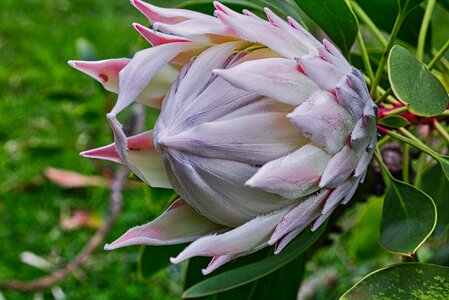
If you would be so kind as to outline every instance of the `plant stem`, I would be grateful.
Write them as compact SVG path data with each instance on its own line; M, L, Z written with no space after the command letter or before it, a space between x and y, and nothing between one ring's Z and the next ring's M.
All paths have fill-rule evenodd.
M406 106L401 106L403 107L396 108L384 113L385 116L386 114L386 116L399 114L408 110L408 107Z
M388 131L388 135L392 137L402 141L413 146L418 149L419 149L433 157L434 159L439 160L441 155L428 147L418 139L406 130L403 128L397 129L402 132L404 131L408 133L414 137L414 139L405 136L393 131Z
M366 71L367 74L370 80L370 82L373 82L374 76L374 75L371 64L369 58L369 57L363 37L359 29L357 36L357 41L359 45L361 53L361 55Z
M416 173L414 182L414 186L419 187L422 180L422 178L424 174L424 169L426 161L426 158L425 153L420 153L420 155L419 155L416 167ZM432 134L429 134L426 141L428 144L432 138Z
M379 147L380 148L387 142L391 139L391 137L387 135L383 136L380 140L378 140L377 144Z
M433 12L436 1L437 0L428 0L424 16L422 21L418 38L416 57L418 60L423 61L424 53L425 42L430 22L431 17Z
M409 145L404 143L403 145L402 158L402 179L403 181L408 183L409 181L409 160L410 158L409 153L410 147Z
M353 1L351 3L354 11L359 19L363 21L363 22L370 30L374 35L376 38L384 48L387 46L387 42L381 32L378 28L370 18L359 5L357 2Z
M386 100L386 98L392 94L392 89L391 87L383 93L381 97L378 98L375 102L376 104L380 104L381 103L385 100Z
M429 63L427 66L428 69L431 70L435 67L436 64L444 54L449 48L449 40L446 41L446 42L433 58Z
M379 148L377 144L375 148L374 154L378 163L380 167L382 176L387 187L390 185L390 182L393 177L392 175L385 164Z
M445 139L448 144L449 142L449 135L445 128L439 123L437 119L434 119L433 124L433 125L436 130L441 136L441 137Z
M404 11L400 10L389 38L382 57L381 58L374 80L371 85L371 87L370 94L372 98L376 98L376 90L377 86L379 83L383 73L385 65L387 61L389 54L390 51L394 44L394 42L401 26L405 18L406 13L405 15Z

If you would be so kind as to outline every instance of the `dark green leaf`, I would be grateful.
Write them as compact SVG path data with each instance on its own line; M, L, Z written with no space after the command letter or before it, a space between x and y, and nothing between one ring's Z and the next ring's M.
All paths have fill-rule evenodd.
M449 158L441 156L438 160L438 161L443 172L446 177L447 180L449 180Z
M348 54L358 32L358 24L355 15L344 0L296 0L296 2L301 9L323 30L342 51L344 54Z
M210 257L196 257L189 259L186 272L185 272L183 288L184 291L188 289L196 284L209 277L210 276L205 276L201 273L201 269L202 269L206 266L207 266L211 259Z
M391 178L386 193L384 200L381 228L381 234L380 243L382 247L391 252L409 256L413 255L415 252L430 235L436 226L436 207L432 199L425 193L410 184Z
M382 208L383 198L379 197L372 197L358 208L355 217L355 223L343 238L343 242L348 253L351 257L357 261L363 261L377 257L383 253L388 253L379 245L380 233L380 229L382 214Z
M185 273L185 278L183 288L184 291L188 289L194 285L206 279L236 268L253 263L257 262L264 259L272 253L272 247L268 247L260 250L255 253L245 256L236 259L215 270L212 274L204 276L201 271L201 270L207 266L211 259L210 257L195 257L190 259L188 263L187 269ZM200 299L206 299L206 297Z
M399 128L404 127L410 124L410 122L405 118L401 116L397 115L390 115L392 116L387 116L379 120L379 124L390 128Z
M191 287L183 293L183 298L196 298L226 291L250 283L274 272L294 260L310 247L319 237L323 233L325 226L323 225L315 232L305 231L288 245L280 254L271 256L267 258L257 262L213 276Z
M399 9L397 1L391 0L357 0L358 3L367 14L377 27L388 33L392 31L396 18L399 13ZM418 36L424 14L424 8L418 7L408 14L403 22L400 30L398 34L398 38L412 45L417 45ZM431 49L432 31L430 27L426 38L425 49L430 52Z
M434 237L440 237L449 227L449 182L446 177L439 165L435 165L427 172L424 175L420 186L422 190L432 197L435 202L437 208L438 216L437 224L434 233Z
M399 5L401 9L401 10L405 10L407 12L412 10L421 3L425 1L423 0L398 0Z
M417 263L409 263L395 265L382 269L376 271L366 276L349 290L340 298L341 300L392 299L413 299L444 300L449 299L449 268L436 265Z
M388 61L389 80L396 96L402 101L409 104L409 110L416 115L429 117L441 114L446 108L449 102L449 98L445 89L439 80L428 70L424 64L420 62L409 52L403 47L397 45L392 48Z
M170 263L169 258L175 256L181 252L188 244L177 244L179 245L159 246L154 246L142 247L139 257L138 262L138 271L139 275L143 278L149 278L156 273L161 270L167 267Z
M265 300L278 299L295 299L301 282L303 277L305 261L305 254L303 254L276 271L260 279L234 289L220 293L215 295L213 299L222 300L233 300L237 299L254 300L260 300L267 299Z
M449 10L449 0L439 0L439 3L447 9Z

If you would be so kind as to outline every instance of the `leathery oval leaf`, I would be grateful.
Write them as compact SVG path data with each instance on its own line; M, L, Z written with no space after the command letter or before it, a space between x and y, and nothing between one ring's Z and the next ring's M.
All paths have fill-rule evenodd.
M408 256L413 256L416 251L432 233L436 226L437 216L436 206L432 198L419 189L407 183L391 178L385 195L382 216L380 243L383 248L390 252Z
M385 126L391 128L399 128L404 127L411 124L410 123L406 118L398 115L393 115L391 116L387 116L379 120L379 125Z
M391 51L388 60L388 72L389 78L394 94L403 102L409 104L409 111L417 115L427 117L438 116L447 108L449 101L449 97L442 83L428 70L424 64L420 62L407 50L401 46L395 45Z
M343 295L340 298L340 300L391 299L449 299L449 268L437 265L421 263L403 263L377 270L366 276L357 283Z

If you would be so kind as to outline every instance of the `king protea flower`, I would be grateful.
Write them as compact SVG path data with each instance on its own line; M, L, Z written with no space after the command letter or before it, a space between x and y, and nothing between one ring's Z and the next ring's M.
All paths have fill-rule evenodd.
M87 157L105 159L125 164L146 183L154 187L173 188L180 197L158 218L147 224L132 228L116 241L106 246L108 250L131 245L166 245L194 241L171 261L177 263L195 256L213 257L204 274L237 257L251 253L268 245L276 245L275 253L279 253L294 237L311 225L311 230L316 230L340 203L346 204L354 194L368 167L376 140L376 106L370 98L362 74L351 66L333 44L325 40L321 43L291 18L286 22L266 8L267 21L245 10L242 15L215 1L215 17L188 10L160 8L138 0L132 0L133 4L150 20L152 30L136 23L134 27L154 46L140 51L131 59L114 59L95 62L71 61L70 65L100 81L108 91L118 92L118 101L107 117L114 134L116 143L81 153ZM127 138L115 116L135 101L161 109L154 129Z

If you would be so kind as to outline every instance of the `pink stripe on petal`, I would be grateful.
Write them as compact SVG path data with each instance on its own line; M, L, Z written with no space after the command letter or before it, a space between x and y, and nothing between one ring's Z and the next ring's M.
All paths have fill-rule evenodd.
M111 250L127 246L136 245L166 245L183 243L195 240L197 238L210 233L222 231L223 227L212 222L200 215L189 205L182 199L178 199L161 215L150 223L132 228L112 243L105 246L105 250ZM182 224L182 226L177 225Z
M81 152L80 155L83 157L98 159L108 160L114 162L122 164L124 164L123 160L120 157L116 150L116 146L113 142L112 144L98 148L93 149Z
M172 8L163 8L138 0L131 0L131 2L140 12L146 16L151 23L156 22L161 22L169 24L175 24L186 20L193 19L206 19L211 17L205 14L189 10Z
M287 19L288 22L291 27L299 31L304 37L308 39L311 44L316 48L318 49L322 47L322 44L309 32L295 20L292 17L288 16Z
M106 90L117 93L118 91L118 75L121 70L129 63L130 59L126 58L120 58L116 59L112 59L97 61L80 61L72 60L68 62L70 66L88 75L98 81L103 85Z
M323 47L318 48L318 51L321 57L325 59L327 61L344 70L345 72L350 73L352 70L352 68L345 58L340 52L332 43L325 39L323 41Z
M297 32L289 27L288 31L273 25L269 22L256 18L238 13L231 10L222 4L215 2L215 6L217 9L215 12L216 17L220 19L223 23L232 29L243 39L253 42L257 42L263 44L286 57L291 59L300 56L304 55L310 52L316 53L316 49L310 43L308 39L298 39Z
M187 39L177 36L170 35L158 32L141 25L137 23L133 23L133 27L153 46L157 46L159 45L177 42L192 42L188 39Z

